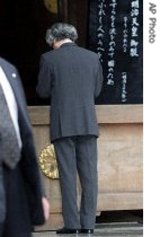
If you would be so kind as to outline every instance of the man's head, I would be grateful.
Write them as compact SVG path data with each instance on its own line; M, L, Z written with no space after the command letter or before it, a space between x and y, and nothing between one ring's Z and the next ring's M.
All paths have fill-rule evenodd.
M61 45L62 44L66 42L76 42L74 41L78 38L78 34L76 28L74 26L64 23L57 23L53 25L48 29L46 33L46 41L50 46L55 48L55 49L60 47Z

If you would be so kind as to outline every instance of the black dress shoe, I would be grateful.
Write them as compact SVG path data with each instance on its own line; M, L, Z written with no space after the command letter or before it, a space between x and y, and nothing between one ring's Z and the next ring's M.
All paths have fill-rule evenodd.
M63 228L56 230L56 234L76 234L80 233L79 229L74 229L63 227Z
M88 234L93 234L94 232L94 230L92 229L81 229L81 233Z

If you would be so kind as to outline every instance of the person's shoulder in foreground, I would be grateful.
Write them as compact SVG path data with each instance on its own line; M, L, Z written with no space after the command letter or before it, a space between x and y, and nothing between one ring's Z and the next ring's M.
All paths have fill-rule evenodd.
M5 59L1 57L0 58L0 66L4 66L3 65L10 67L12 69L16 70L16 67L11 63Z

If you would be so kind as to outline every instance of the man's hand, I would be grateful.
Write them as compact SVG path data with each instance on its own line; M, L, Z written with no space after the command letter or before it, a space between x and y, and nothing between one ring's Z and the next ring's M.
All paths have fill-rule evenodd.
M45 219L47 221L49 217L50 205L48 201L44 196L42 199L43 210Z

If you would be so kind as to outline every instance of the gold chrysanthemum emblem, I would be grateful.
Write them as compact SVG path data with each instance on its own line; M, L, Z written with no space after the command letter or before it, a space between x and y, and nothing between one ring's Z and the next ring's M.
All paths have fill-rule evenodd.
M45 176L46 176L52 179L57 179L59 178L59 174L57 165L57 161L56 158L53 144L48 145L46 148L45 147L42 151L39 158L40 162L40 165L41 169Z
M57 0L44 0L45 7L48 8L46 9L55 14L59 13L58 12L58 4Z

